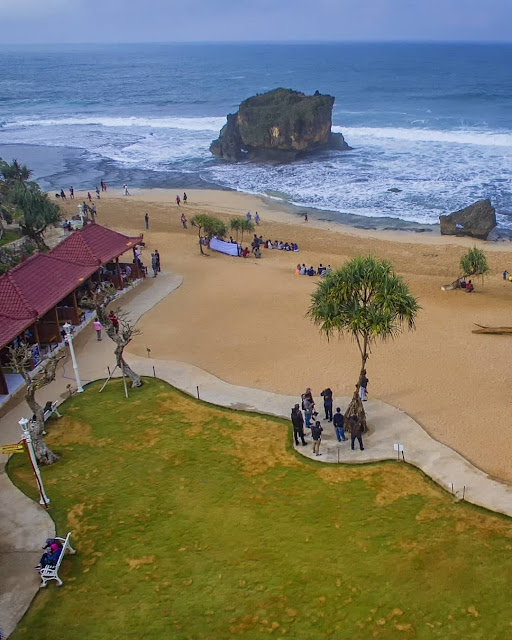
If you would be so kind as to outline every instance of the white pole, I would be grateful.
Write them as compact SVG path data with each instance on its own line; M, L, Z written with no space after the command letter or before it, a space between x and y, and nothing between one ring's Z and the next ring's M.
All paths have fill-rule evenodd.
M46 506L50 503L50 501L45 492L43 483L37 462L33 448L31 435L28 427L29 421L25 418L20 418L19 424L22 430L22 439L26 442L30 460L35 474L40 494L40 504Z
M63 328L66 334L66 341L69 347L75 376L77 384L77 392L80 393L84 391L82 385L81 381L77 362L74 350L73 341L73 337L71 332L72 328L71 324L68 322L64 324Z

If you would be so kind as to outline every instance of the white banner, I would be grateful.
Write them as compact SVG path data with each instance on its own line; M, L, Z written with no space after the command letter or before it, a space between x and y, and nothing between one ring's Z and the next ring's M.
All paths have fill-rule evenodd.
M215 237L210 240L210 249L230 255L234 256L238 256L238 244L234 243L222 241Z

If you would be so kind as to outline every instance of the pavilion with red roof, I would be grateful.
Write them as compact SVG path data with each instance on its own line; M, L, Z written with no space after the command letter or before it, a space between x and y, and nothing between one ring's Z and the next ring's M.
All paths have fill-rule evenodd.
M61 341L61 325L66 322L76 325L80 324L82 313L77 300L105 281L110 281L119 289L123 289L125 281L144 277L145 271L131 255L126 263L120 263L119 257L142 242L142 237L129 237L97 224L88 224L81 230L73 232L50 252L33 255L0 277L0 396L10 393L5 375L8 365L7 347L23 336L25 341L33 344L35 365L40 358L43 346L57 344Z

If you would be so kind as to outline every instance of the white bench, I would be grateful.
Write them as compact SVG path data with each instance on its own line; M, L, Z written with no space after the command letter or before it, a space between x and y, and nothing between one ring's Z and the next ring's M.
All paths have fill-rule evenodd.
M59 569L67 549L71 554L75 554L77 552L71 546L69 540L70 540L71 532L69 532L65 539L60 537L55 538L63 543L62 550L55 565L48 565L40 570L41 582L40 588L46 588L48 580L57 580L57 586L61 587L63 583L58 574Z
M44 411L43 418L44 416L44 422L46 422L51 416L55 414L58 418L62 417L58 410L58 405L57 401L56 401L51 404L51 408L47 409L49 410ZM31 421L32 425L36 424L34 420ZM43 432L43 435L46 435L46 432Z

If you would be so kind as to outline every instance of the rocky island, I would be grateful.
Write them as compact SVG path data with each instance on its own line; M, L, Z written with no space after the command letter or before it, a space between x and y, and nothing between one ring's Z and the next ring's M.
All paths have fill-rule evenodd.
M495 210L489 199L483 199L465 208L447 215L442 215L439 217L440 223L440 230L442 235L468 236L484 240L486 240L491 232L497 225Z
M234 162L244 159L279 161L290 161L304 154L326 149L347 150L351 149L344 139L342 133L331 133L332 117L332 110L335 98L329 95L322 95L317 91L312 97L290 89L279 88L269 92L251 97L241 103L238 112L227 115L227 122L221 130L219 138L211 143L210 150L213 155Z

